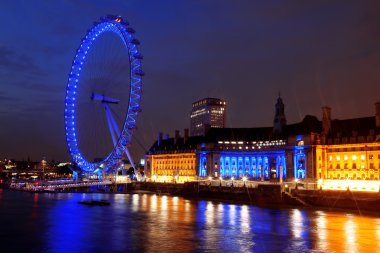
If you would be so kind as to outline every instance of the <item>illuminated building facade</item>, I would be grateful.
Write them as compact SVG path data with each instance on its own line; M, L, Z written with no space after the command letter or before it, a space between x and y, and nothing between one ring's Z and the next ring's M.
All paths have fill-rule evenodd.
M302 122L294 124L288 125L283 124L281 132L275 131L273 127L255 128L233 128L211 129L205 137L205 141L198 149L197 155L198 165L198 175L202 177L210 176L214 177L233 178L239 179L244 177L255 180L265 180L295 178L303 179L310 178L315 178L315 173L311 172L314 165L312 159L314 150L313 146L317 140L316 135L312 131L318 131L320 128L320 123L316 117L310 116L306 116Z
M374 117L359 118L343 120L331 120L331 109L327 107L323 107L323 129L321 135L321 144L316 146L316 168L320 186L328 189L345 190L347 189L359 191L379 191L380 167L380 140L379 136L380 132L380 103L376 103L376 113Z
M218 177L240 179L244 177L253 180L290 180L297 179L314 183L318 182L318 187L330 189L344 189L348 187L353 190L380 191L380 103L376 104L376 116L342 120L331 120L331 107L322 107L322 121L314 116L307 115L301 122L287 125L282 101L279 96L275 108L275 116L273 127L253 128L210 128L206 135L189 137L180 138L177 130L175 138L168 139L169 146L160 146L155 143L147 157L150 162L151 173L166 179L183 176L189 181L194 178ZM182 146L181 142L188 145Z
M206 131L210 128L224 128L226 120L226 102L223 100L215 98L205 98L193 103L190 118L190 136L200 136L205 135Z
M154 181L161 182L176 182L180 183L185 182L194 181L196 176L195 170L196 158L195 152L186 153L174 154L176 153L168 154L164 154L151 156L150 159L152 178Z
M196 149L201 137L195 136L189 138L188 129L184 129L184 137L180 137L179 131L175 131L175 135L174 138L162 138L162 134L160 133L157 140L150 149L145 158L145 173L152 181L161 182L174 182L181 183L196 180Z
M198 175L202 177L210 176L214 177L231 178L239 179L245 177L250 179L263 180L268 180L272 178L286 177L286 166L285 141L281 139L271 139L272 132L272 128L237 128L211 129L205 138L205 142L201 147L197 154L198 158Z
M380 176L380 143L359 143L355 144L345 144L322 146L324 145L318 145L317 152L318 159L317 163L318 173L320 174L320 178L326 179L365 180L379 180Z

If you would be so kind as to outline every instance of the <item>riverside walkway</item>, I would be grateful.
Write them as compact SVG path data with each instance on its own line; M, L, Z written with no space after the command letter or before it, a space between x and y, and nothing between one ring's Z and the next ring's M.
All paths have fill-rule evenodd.
M29 182L25 183L23 182L15 183L11 183L9 187L11 189L28 191L35 192L53 192L66 189L75 188L87 187L96 186L101 186L110 185L113 183L112 182L108 180L98 181L79 181L81 182L70 180L60 180L56 181L52 181L34 182Z

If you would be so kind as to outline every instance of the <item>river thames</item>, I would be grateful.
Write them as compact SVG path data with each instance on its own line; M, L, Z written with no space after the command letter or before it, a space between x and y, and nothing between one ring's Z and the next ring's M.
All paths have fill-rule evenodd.
M195 201L173 196L159 196L152 194L125 194L35 193L13 191L0 189L0 252L175 252L380 252L380 217L349 214L341 212L294 209L274 209L245 205L229 204L210 201ZM110 206L88 206L77 203L84 200L109 200Z

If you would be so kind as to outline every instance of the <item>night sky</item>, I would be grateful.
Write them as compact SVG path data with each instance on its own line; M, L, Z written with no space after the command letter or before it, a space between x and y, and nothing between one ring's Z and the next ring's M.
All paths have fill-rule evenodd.
M0 159L6 158L40 160L44 156L48 160L69 160L64 129L64 99L68 75L75 52L86 32L99 17L108 14L125 16L136 31L136 37L141 41L140 52L144 55L143 68L146 74L143 80L142 112L140 116L136 136L140 144L133 143L133 154L140 155L151 146L159 131L173 135L175 129L182 130L189 127L191 103L205 97L219 97L227 100L228 106L227 127L256 127L273 125L274 105L279 92L285 104L285 111L288 123L298 122L306 115L311 114L321 118L321 106L328 105L332 107L332 117L341 119L374 115L374 103L380 99L380 1L330 1L317 1L187 0L53 1L5 0L0 4Z

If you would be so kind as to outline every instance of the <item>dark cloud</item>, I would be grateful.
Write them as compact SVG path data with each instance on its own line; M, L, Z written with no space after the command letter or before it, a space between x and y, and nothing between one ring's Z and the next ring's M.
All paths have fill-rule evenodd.
M32 58L27 55L18 53L16 50L12 50L9 48L4 46L0 46L0 70L2 70L4 74L5 73L20 73L34 75L34 76L38 75L42 73L41 69L36 65Z
M4 92L0 91L0 101L13 101L14 99L14 97L8 95Z

